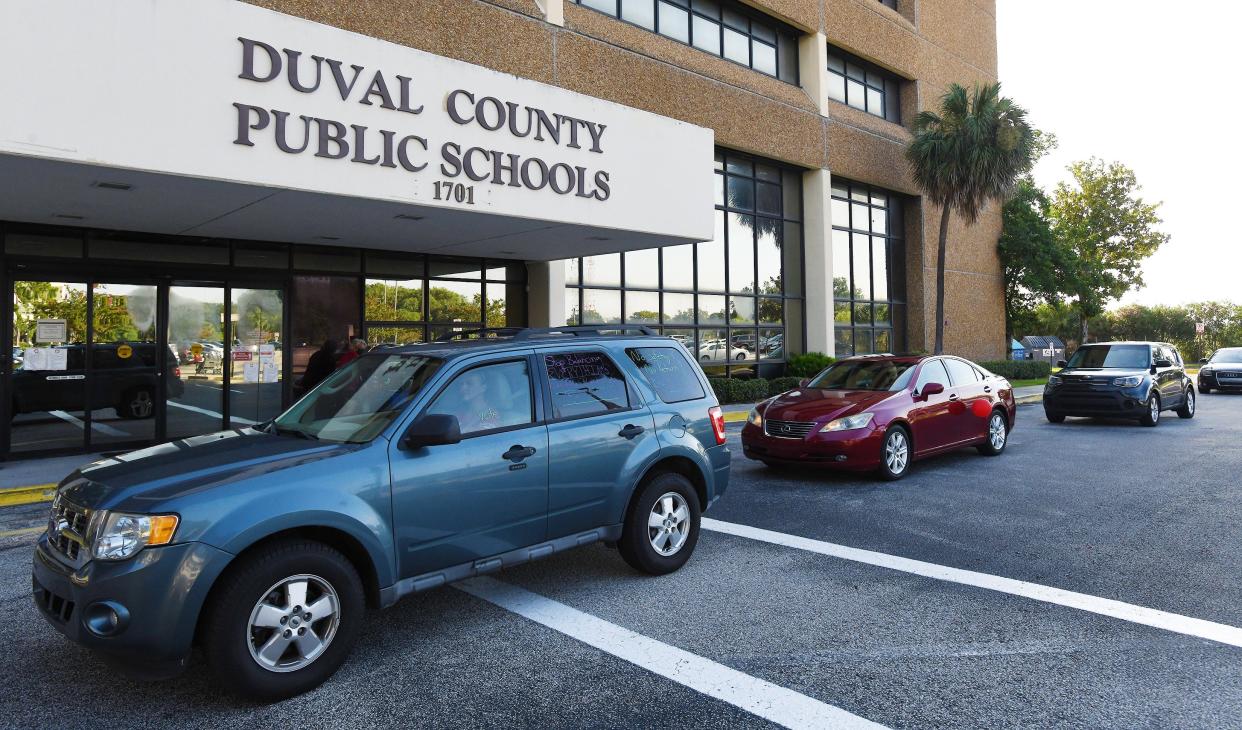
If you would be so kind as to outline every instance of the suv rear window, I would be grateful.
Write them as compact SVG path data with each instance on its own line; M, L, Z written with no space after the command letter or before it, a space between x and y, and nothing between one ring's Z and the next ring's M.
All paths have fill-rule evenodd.
M684 354L674 347L651 347L649 348L628 348L626 353L648 380L660 399L666 403L671 403L704 398L705 394L698 378Z
M599 352L584 351L578 352L547 354L543 358L551 390L553 417L557 419L597 415L611 411L628 410L629 404L627 384L617 367L607 356Z

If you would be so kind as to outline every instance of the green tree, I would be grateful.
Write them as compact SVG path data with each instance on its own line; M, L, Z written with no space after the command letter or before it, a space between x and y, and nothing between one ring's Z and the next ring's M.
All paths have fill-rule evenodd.
M1029 176L1024 176L1018 183L1014 196L1005 203L1002 210L1003 230L998 240L998 250L1004 276L1006 328L1007 339L1018 334L1044 334L1033 330L1037 323L1036 308L1040 303L1058 301L1066 290L1069 254L1054 235L1049 214L1050 200Z
M913 178L928 200L942 208L937 255L935 353L942 354L944 334L945 266L950 215L955 212L969 224L974 224L987 201L1006 199L1021 176L1030 170L1038 150L1034 131L1027 122L1025 109L1000 95L1000 84L976 85L971 91L952 83L940 100L938 111L923 111L916 117L913 137L907 149L907 158Z
M1089 341L1089 320L1102 314L1108 303L1120 297L1133 288L1141 288L1144 284L1141 272L1141 263L1169 239L1169 235L1156 230L1162 221L1157 214L1160 203L1148 204L1139 197L1140 186L1133 171L1121 163L1106 163L1093 157L1088 161L1073 163L1069 168L1073 181L1059 183L1052 197L1050 209L1054 234L1071 252L1069 275L1071 292L1076 296L1076 308L1081 321L1081 343Z

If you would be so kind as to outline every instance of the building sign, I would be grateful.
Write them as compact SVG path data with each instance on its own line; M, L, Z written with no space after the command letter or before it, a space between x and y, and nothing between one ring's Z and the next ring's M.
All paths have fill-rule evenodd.
M67 339L67 322L63 319L46 319L42 318L36 320L36 330L35 343L64 343Z
M13 101L0 118L0 152L269 188L486 214L507 219L503 228L489 221L491 234L546 228L546 224L646 233L677 242L713 239L713 133L707 129L556 87L238 2L48 0L7 4L0 19L0 62L17 69L38 58L39 72L0 76L0 95ZM465 225L478 230L477 219L462 217Z

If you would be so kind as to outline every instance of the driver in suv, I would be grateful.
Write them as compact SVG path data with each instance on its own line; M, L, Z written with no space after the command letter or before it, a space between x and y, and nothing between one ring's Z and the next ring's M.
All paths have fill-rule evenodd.
M1062 423L1067 416L1133 418L1149 428L1158 425L1162 411L1175 410L1179 417L1186 419L1194 417L1196 395L1193 383L1185 372L1181 356L1173 345L1165 343L1139 342L1111 342L1086 345L1079 348L1069 360L1060 362L1061 371L1050 376L1044 392L1043 400L1046 417L1051 423Z

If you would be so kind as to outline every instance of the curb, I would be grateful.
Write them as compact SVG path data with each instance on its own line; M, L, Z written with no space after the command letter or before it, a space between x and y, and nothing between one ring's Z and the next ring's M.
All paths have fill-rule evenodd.
M748 411L739 411L725 412L723 420L727 423L738 423L745 422L750 412Z
M1017 405L1042 403L1043 398L1042 394L1035 394L1014 398Z
M0 489L0 507L16 506L50 501L54 498L57 486L56 484L42 484L3 489Z

